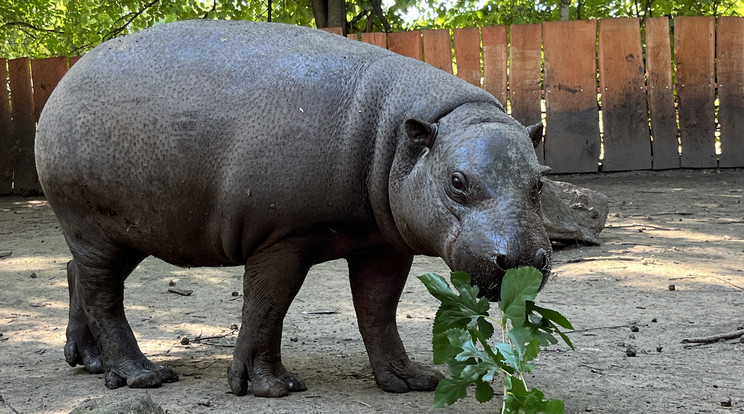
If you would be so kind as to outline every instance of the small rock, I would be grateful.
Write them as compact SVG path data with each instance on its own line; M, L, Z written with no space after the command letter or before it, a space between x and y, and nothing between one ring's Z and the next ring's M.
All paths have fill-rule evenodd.
M676 289L676 286L673 284L669 284L668 286L668 290L673 291L677 290Z
M164 410L158 405L154 403L149 394L143 393L128 395L116 393L99 398L86 400L70 412L70 414L101 414L116 413L139 414L164 414Z
M299 340L299 338L297 337L291 337L290 340L292 342L298 342Z
M636 350L632 347L628 347L626 350L626 355L629 357L636 357Z
M32 272L29 277L33 279L37 278L38 277L36 273L34 272Z
M656 349L657 352L660 353L662 352L663 348L663 346L657 346Z
M176 282L172 280L170 280L168 285L172 287L173 286L175 286Z
M233 291L232 294L233 297L235 297L239 296L239 292L235 291Z
M238 330L239 328L237 324L232 324L229 326L229 330L230 329L234 331L234 330Z
M631 325L630 328L631 331L634 332L639 332L639 327L635 325Z
M197 402L197 405L206 407L210 407L211 405L211 401L207 400L205 400Z
M187 337L183 337L180 342L183 345L188 345L190 343L190 339Z
M722 399L720 403L722 407L731 407L732 405L732 401L730 397L725 397L727 398Z
M0 258L6 257L12 255L13 252L9 250L0 250Z
M655 318L652 318L651 322L656 323L657 322L657 318L653 317Z

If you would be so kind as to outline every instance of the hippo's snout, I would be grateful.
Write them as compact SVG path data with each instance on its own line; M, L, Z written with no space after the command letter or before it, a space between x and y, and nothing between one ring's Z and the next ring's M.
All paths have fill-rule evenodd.
M494 255L491 263L485 267L486 272L479 272L475 275L471 275L473 284L479 287L479 297L485 297L492 301L496 301L500 300L500 290L502 281L504 276L509 269L531 266L540 270L543 276L540 290L545 285L550 275L552 264L552 249L547 249L540 247L532 254L507 254L499 252Z
M524 266L532 266L542 271L545 269L550 270L551 263L550 254L543 248L539 248L535 254L534 262L530 264L525 264L513 263L516 262L512 258L505 254L501 253L496 254L494 261L497 268L504 274L509 269Z

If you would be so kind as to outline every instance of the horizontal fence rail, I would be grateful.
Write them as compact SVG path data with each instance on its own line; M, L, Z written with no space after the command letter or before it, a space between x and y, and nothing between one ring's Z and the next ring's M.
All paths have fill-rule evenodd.
M544 142L537 148L538 157L557 173L689 168L744 167L744 17L679 17L672 20L662 17L646 19L644 26L635 18L608 19L475 28L428 30L391 33L361 33L348 36L428 63L487 90L508 107L512 116L526 125L545 122ZM49 95L66 71L78 59L61 57L35 60L24 58L0 61L0 79L6 79L8 88L0 88L0 194L28 194L40 191L34 163L33 147L35 124ZM327 30L341 35L340 28Z

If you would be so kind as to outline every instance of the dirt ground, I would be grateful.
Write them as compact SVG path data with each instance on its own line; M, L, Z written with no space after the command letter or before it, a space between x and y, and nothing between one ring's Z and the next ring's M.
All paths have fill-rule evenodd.
M549 398L564 399L568 413L717 413L744 412L744 344L738 339L693 346L680 343L682 339L725 333L744 328L744 170L619 173L552 177L600 191L610 196L610 215L601 247L569 246L556 249L553 277L537 301L564 313L578 330L570 335L577 350L557 347L543 351L528 384L542 389ZM282 348L286 365L304 378L309 390L279 400L230 395L225 376L235 338L231 325L240 323L241 268L180 269L151 258L146 260L127 281L126 298L128 318L147 357L178 370L182 380L153 390L129 389L107 390L101 377L67 365L63 358L67 305L65 265L70 256L52 213L44 198L0 197L0 251L13 252L0 260L0 413L66 413L86 399L114 394L147 393L169 413L296 412L326 413L331 412L425 412L432 403L433 393L386 394L375 385L354 316L344 261L315 266L286 317ZM438 259L418 257L399 306L399 329L411 356L422 363L431 361L431 326L437 303L414 276L430 271L447 274L447 267ZM498 412L500 396L486 406L468 399L441 411L451 413ZM171 280L180 289L194 290L191 297L168 293ZM197 336L217 338L194 341Z

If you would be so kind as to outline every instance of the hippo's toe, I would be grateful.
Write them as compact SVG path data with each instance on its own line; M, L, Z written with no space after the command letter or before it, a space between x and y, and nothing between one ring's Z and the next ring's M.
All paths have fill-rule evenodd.
M440 372L413 362L409 362L402 366L390 366L385 369L378 370L375 375L377 383L385 392L402 393L412 391L431 391L436 388L440 380L444 378Z

